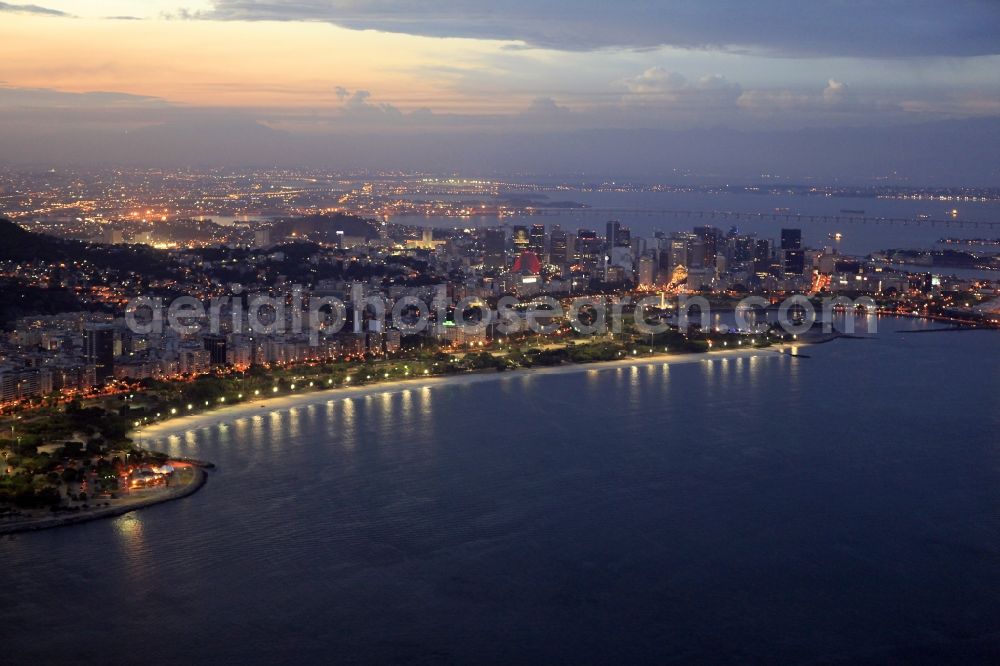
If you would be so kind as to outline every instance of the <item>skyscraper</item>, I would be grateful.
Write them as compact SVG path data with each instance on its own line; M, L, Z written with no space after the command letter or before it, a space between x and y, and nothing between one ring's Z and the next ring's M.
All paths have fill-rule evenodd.
M531 238L528 227L521 225L513 226L512 240L515 254L518 255L529 248L531 242Z
M487 270L503 270L506 266L506 254L505 250L506 242L506 237L504 229L500 228L492 228L485 231L485 239L484 265Z
M678 235L671 239L669 246L669 270L673 271L682 266L687 267L689 264L689 239L683 236Z
M711 226L700 226L694 228L694 232L700 242L698 256L693 257L692 265L701 266L707 268L714 268L718 251L718 245L721 234L720 230Z
M545 226L542 224L532 224L530 231L530 237L529 248L539 259L543 259L545 255Z
M271 230L268 228L258 228L254 233L254 244L256 248L267 248L271 246Z
M755 240L754 236L737 236L731 240L732 244L732 259L734 264L743 264L753 260Z
M802 275L804 272L804 253L802 248L801 235L801 229L781 229L781 236L782 266L784 274L791 275Z
M570 264L572 259L571 248L568 235L559 225L554 225L550 234L550 263L554 264L563 269Z
M204 348L210 353L210 363L213 365L225 365L227 361L227 341L225 336L219 335L206 335L204 338Z
M795 250L802 249L801 236L801 229L781 229L781 250Z
M606 228L606 244L608 249L616 247L629 247L631 244L630 228L622 225L620 221L607 221Z
M603 242L594 230L580 229L577 234L577 239L575 255L585 272L592 274L596 273L597 269L600 264L603 253Z
M114 375L114 345L115 333L113 327L108 325L92 324L86 326L84 333L84 355L87 363L94 366L96 381L101 385Z
M608 221L606 225L606 244L609 249L616 246L618 231L621 225L619 221Z
M655 279L657 266L654 257L650 254L644 254L639 258L638 267L638 282L640 286L647 287L653 286Z
M632 247L631 233L630 228L626 226L620 226L616 238L616 246L621 247Z

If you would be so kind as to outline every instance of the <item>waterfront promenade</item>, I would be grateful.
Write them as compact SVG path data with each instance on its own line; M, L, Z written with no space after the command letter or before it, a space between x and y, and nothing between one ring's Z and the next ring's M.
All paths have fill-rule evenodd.
M145 442L162 440L196 430L231 424L238 420L269 413L353 398L452 384L468 384L530 376L591 372L635 366L690 364L725 359L795 355L798 349L810 344L799 342L752 349L742 348L717 350L705 353L666 353L629 357L616 360L518 369L503 372L489 371L368 383L363 385L289 394L283 396L251 401L166 420L142 428L129 434L134 439L140 438Z

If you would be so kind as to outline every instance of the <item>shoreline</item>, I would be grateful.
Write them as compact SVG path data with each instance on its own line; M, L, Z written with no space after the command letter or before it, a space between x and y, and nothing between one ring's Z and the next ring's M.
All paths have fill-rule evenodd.
M151 443L177 437L193 431L226 425L267 412L281 411L370 395L452 384L469 384L508 378L607 370L630 366L687 364L718 359L746 358L771 355L792 356L791 349L818 344L811 340L753 349L729 349L698 353L659 353L654 355L588 363L575 363L553 366L536 367L497 372L480 372L430 376L373 383L352 387L339 387L285 395L231 405L192 415L170 419L127 433L134 440L143 440L141 445L145 448Z
M142 498L132 502L115 506L103 507L71 514L54 515L4 524L0 519L0 536L12 535L80 524L97 520L117 517L152 506L189 497L203 488L208 481L208 473L203 467L193 464L188 464L195 476L190 482L181 486L167 489L162 493L153 496Z

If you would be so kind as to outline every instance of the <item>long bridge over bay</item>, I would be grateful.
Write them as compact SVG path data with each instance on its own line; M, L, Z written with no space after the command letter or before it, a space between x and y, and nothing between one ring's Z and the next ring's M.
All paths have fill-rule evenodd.
M879 224L891 225L966 228L1000 229L1000 221L978 221L955 218L940 219L868 216L861 214L806 214L776 211L770 212L711 211L633 208L600 208L596 207L574 208L555 208L537 207L529 209L532 215L561 217L597 216L610 220L620 216L637 217L669 217L694 220L739 221L774 221L792 223Z

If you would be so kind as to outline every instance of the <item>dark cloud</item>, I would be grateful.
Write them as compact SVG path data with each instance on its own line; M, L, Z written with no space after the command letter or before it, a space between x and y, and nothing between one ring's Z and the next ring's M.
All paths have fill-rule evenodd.
M353 0L215 0L213 11L182 14L188 18L235 20L321 21L356 29L368 29L428 36L486 38L521 41L530 45L565 50L591 50L606 47L650 48L665 45L690 48L715 48L756 51L779 55L816 55L892 57L992 55L1000 53L1000 3L995 0L829 0L820 3L800 0L619 0L615 2L582 2L575 0L374 0L362 3Z
M17 4L17 5L4 2L0 2L0 12L12 12L27 13L51 16L70 16L64 12L31 4L23 5Z

